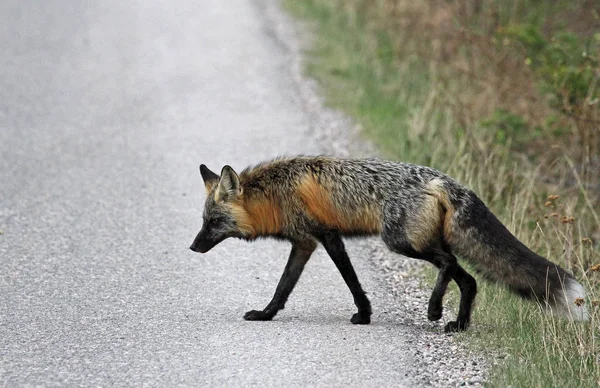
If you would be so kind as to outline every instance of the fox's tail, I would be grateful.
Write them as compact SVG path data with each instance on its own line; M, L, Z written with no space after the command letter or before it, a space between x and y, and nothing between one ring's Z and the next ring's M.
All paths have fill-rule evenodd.
M500 222L474 193L467 191L462 195L453 197L451 201L446 190L442 193L438 192L438 197L445 212L444 227L444 238L449 244L452 251L473 264L476 270L489 280L503 284L521 297L540 301L554 312L558 312L577 320L589 320L588 312L584 304L586 293L584 287L570 274L562 268L531 251L522 243Z

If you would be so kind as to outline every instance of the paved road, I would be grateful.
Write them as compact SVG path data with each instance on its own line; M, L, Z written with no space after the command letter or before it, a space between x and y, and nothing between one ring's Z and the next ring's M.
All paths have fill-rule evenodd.
M310 120L297 97L294 83L288 72L286 52L268 30L259 2L244 0L163 1L130 1L2 0L0 8L0 386L272 386L357 385L376 386L409 384L405 366L413 363L402 324L383 314L393 308L368 261L355 259L358 275L374 300L374 324L360 327L348 323L354 308L349 291L322 249L314 256L286 308L273 322L245 322L242 318L244 311L263 307L269 301L285 263L288 247L285 243L226 241L206 255L195 254L187 249L200 226L203 191L197 167L201 162L218 171L225 162L237 168L282 153L321 152L307 131ZM368 255L366 245L354 244L354 256Z

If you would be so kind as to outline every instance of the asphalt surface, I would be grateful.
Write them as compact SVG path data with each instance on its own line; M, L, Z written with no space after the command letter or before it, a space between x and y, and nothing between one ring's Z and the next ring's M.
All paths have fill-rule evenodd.
M281 154L314 153L324 151L307 130L311 119L302 107L289 72L285 48L273 36L257 2L241 0L123 2L117 1L3 0L0 9L0 386L346 386L411 386L407 368L417 362L405 341L410 335L398 320L385 314L394 308L377 271L363 258L370 253L367 244L352 242L351 253L359 276L373 303L373 324L359 327L348 322L355 309L348 289L321 247L314 255L286 307L272 322L246 322L241 318L246 310L263 308L271 298L290 249L286 243L263 240L255 243L227 240L204 256L187 249L201 225L203 188L197 168L201 162L218 171L226 163L238 168Z

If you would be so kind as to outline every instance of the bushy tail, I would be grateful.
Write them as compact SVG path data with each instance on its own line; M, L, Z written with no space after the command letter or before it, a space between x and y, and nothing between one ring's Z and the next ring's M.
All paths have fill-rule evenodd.
M446 220L444 224L444 234L453 252L472 263L478 272L488 279L505 285L512 291L524 298L538 300L555 311L578 320L589 320L587 309L583 303L586 296L585 289L573 276L557 265L534 253L523 244L500 222L474 193L469 191L452 205L447 198L439 198L446 209Z

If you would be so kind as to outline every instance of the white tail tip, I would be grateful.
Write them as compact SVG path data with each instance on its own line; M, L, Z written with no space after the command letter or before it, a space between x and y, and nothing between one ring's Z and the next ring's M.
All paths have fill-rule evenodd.
M581 321L585 321L589 320L589 314L585 305L586 293L584 287L579 283L573 279L568 279L565 284L564 301L565 313L575 320Z

